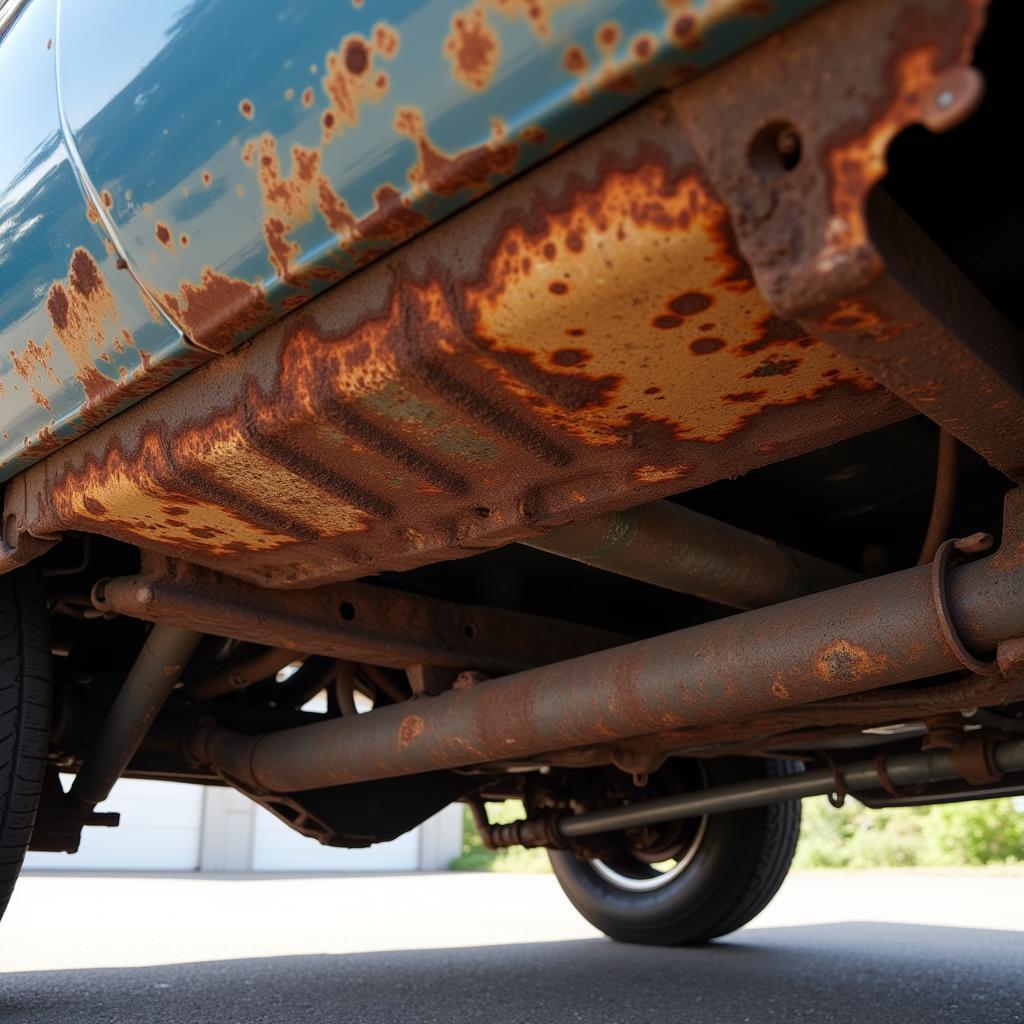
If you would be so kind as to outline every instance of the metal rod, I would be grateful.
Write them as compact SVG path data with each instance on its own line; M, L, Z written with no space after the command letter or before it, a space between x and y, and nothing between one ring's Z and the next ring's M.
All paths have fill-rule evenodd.
M526 542L529 546L670 590L698 596L728 607L746 609L757 608L854 582L860 578L856 573L667 501L662 501L599 517L559 529Z
M210 700L225 696L256 683L274 676L281 670L294 662L302 660L302 656L291 649L279 648L268 648L248 661L219 671L213 674L187 683L186 692L189 697L196 700Z
M959 454L959 441L945 429L940 428L938 445L936 477L932 505L926 535L916 564L921 565L932 561L940 544L948 537L954 511L957 491Z
M557 833L567 838L629 828L715 813L722 813L778 803L805 797L828 794L835 789L836 777L831 769L825 768L789 776L769 778L717 787L705 791L653 799L636 805L560 817L556 823ZM938 750L891 756L885 759L885 772L893 785L902 786L945 781L960 778L952 750ZM881 789L876 761L869 760L839 767L844 788L850 792ZM996 764L1003 773L1024 771L1024 738L995 745L993 755Z
M84 761L68 794L69 805L75 814L88 815L95 806L107 798L114 784L124 771L175 685L203 635L194 631L166 625L157 625L150 632L97 735L89 753Z
M253 738L215 727L199 728L187 741L189 757L270 792L298 791L446 768L532 758L553 751L728 720L755 713L941 675L961 668L967 652L951 641L957 637L978 655L990 653L1003 641L1024 635L1024 560L1017 552L1024 547L1016 522L1007 520L1003 549L983 561L956 567L936 576L937 565L920 567L601 652L372 712Z

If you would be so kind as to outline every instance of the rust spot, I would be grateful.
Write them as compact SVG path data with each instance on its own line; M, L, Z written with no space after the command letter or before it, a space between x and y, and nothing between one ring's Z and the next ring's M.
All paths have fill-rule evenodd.
M672 40L685 49L696 49L701 45L699 20L695 16L688 14L683 14L674 18L671 24L670 33Z
M165 223L159 222L155 225L155 237L160 244L170 251L174 249L173 237L169 227Z
M756 367L750 374L751 377L760 378L776 376L784 376L790 374L799 366L801 361L797 359L776 359L772 360L768 360Z
M552 354L551 359L555 365L564 366L575 366L586 362L588 354L585 350L576 348L567 348L557 350Z
M410 745L417 737L421 735L424 729L424 720L419 715L411 714L403 718L400 727L398 740L400 748L404 748Z
M411 108L401 108L396 113L395 128L398 133L408 137L416 143L419 155L418 161L408 172L409 180L418 187L445 196L451 196L466 191L478 194L486 190L495 176L507 177L514 171L518 156L518 148L514 143L502 141L500 129L492 132L493 137L491 143L471 148L455 155L445 154L430 141L425 131L421 112Z
M500 40L487 21L484 10L478 6L473 6L453 16L450 31L444 43L444 51L449 60L454 79L471 90L483 91L489 86L497 69L500 56Z
M353 38L348 41L344 48L344 59L346 70L353 75L361 75L368 69L370 62L369 50L361 38Z
M186 281L182 284L179 295L165 294L165 302L189 337L207 349L218 352L229 351L239 336L265 325L274 319L273 311L260 288L247 282L226 277L209 268L205 268L199 286Z
M113 199L111 193L104 189L101 193L101 201L106 208L111 208L113 204Z
M827 683L848 683L863 679L890 670L891 658L883 652L872 653L860 645L843 640L836 640L822 648L815 661L814 670L819 679Z
M179 240L182 247L188 247L190 240L188 234L181 234Z
M632 51L635 58L642 62L646 62L652 58L656 49L656 41L653 36L647 34L636 37L632 43Z
M243 99L239 104L239 110L243 117L251 120L254 115L254 108L252 102L247 99Z
M95 261L85 249L77 248L72 257L69 273L69 283L72 289L87 301L105 289L98 266Z
M599 46L604 49L610 49L615 47L618 43L621 35L621 31L618 25L613 22L607 22L598 27L596 37Z
M814 341L797 323L781 319L774 314L769 314L759 323L759 336L741 347L742 353L751 354L759 352L769 347L794 344L801 346L803 342Z
M568 293L569 289L568 285L561 281L554 281L549 284L548 288L551 293L557 295L563 295Z
M83 505L88 512L94 515L101 516L105 515L106 511L106 507L100 502L89 495L84 495L82 501Z
M563 55L563 63L566 69L572 74L579 75L586 73L589 67L589 62L585 52L578 44L567 47Z
M48 295L47 308L50 318L55 330L59 333L67 328L69 305L67 293L62 284L56 283L51 288Z
M389 84L386 74L373 74L375 59L391 60L399 51L399 37L397 31L385 23L379 23L374 27L372 39L358 34L351 34L343 39L338 49L327 54L322 85L334 117L330 126L324 124L324 142L359 123L360 109L363 105L379 103L387 93Z
M546 130L537 125L525 127L520 133L520 138L527 143L535 145L541 145L547 140L548 134Z
M312 88L308 87L302 92L302 102L303 106L308 107L312 106L314 98L314 93Z
M53 354L52 346L48 340L41 346L29 338L20 354L13 350L9 352L13 367L18 375L24 380L28 381L38 374L44 374L52 382L56 382L57 378L51 365L51 361Z
M207 170L202 171L202 181L204 186L209 187L212 181L212 174Z
M701 292L687 292L673 298L669 303L669 308L677 315L681 317L693 316L709 308L713 301L711 297Z
M411 208L398 191L391 186L383 185L375 193L375 209L356 225L356 234L362 238L396 243L407 238L429 226L429 222L425 216Z
M576 2L576 0L487 0L490 6L508 19L525 19L534 33L540 38L547 38L551 33L551 17L561 8Z
M695 355L705 355L714 353L724 348L726 344L724 340L716 337L702 337L691 342L690 349Z
M681 318L671 315L663 314L654 318L652 322L653 326L661 330L666 330L678 328L682 323Z

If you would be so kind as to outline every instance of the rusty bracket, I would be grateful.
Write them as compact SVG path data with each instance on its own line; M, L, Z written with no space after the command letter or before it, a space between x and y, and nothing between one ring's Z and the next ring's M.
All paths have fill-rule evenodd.
M711 183L729 207L740 249L751 265L758 286L778 314L795 321L845 355L901 399L936 422L1018 483L1024 480L1024 450L1019 443L1019 425L1024 417L1024 339L895 204L874 188L887 171L886 152L894 136L912 124L944 131L971 113L983 94L981 77L969 64L984 23L987 0L863 0L831 5L678 91L673 99ZM751 90L751 81L770 83L769 88Z
M386 667L419 671L418 666L430 666L431 671L472 669L499 675L617 646L628 639L615 633L523 613L460 604L365 583L338 584L300 591L272 591L181 561L145 553L141 574L102 581L94 589L93 600L97 609L151 621L188 626L202 632L270 646Z

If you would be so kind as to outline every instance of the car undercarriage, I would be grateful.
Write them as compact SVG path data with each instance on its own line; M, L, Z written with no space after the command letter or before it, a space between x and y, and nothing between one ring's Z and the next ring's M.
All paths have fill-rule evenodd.
M321 844L360 847L398 837L453 801L468 804L486 847L547 847L561 883L584 916L624 941L695 942L726 933L757 914L782 882L797 837L799 798L817 794L883 808L1024 793L1024 496L1021 214L1011 134L1022 75L1012 53L1022 14L1012 2L841 0L813 12L697 77L686 77L292 311L287 316L19 472L5 483L0 602L42 618L53 692L31 849L74 852L84 828L116 826L116 814L96 810L120 776L232 786ZM492 825L487 802L522 800L523 820Z

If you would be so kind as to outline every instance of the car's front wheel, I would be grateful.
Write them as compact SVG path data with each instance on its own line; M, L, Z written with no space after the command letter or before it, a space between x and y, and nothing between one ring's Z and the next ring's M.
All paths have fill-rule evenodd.
M48 748L52 679L47 615L35 574L24 570L0 576L0 918L8 905L31 835L43 782Z
M800 802L794 801L776 805L701 817L639 831L613 856L600 860L585 860L570 851L550 851L552 870L569 899L585 918L610 937L619 941L663 945L697 944L727 934L749 922L769 904L787 875L799 836ZM753 777L788 773L796 769L785 761L710 761L698 771L708 785L725 785Z

